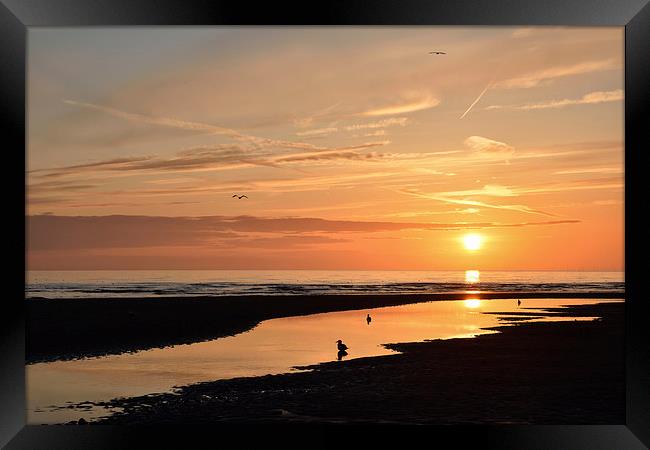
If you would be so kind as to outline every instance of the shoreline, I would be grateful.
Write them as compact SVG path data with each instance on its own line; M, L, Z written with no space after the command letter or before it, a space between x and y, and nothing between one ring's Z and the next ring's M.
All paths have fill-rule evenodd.
M360 310L432 301L463 300L468 297L486 300L492 299L577 298L606 299L625 298L625 293L611 292L492 292L486 293L380 294L269 295L174 297L131 297L51 299L37 298L26 298L27 319L26 324L26 364L109 355L198 342L234 335L250 330L265 320L338 311Z
M557 315L565 317L600 317L592 321L576 321L519 323L487 328L500 332L468 338L389 344L384 345L401 353L325 363L304 367L312 371L204 382L182 387L175 393L154 394L95 403L99 406L120 407L121 411L91 424L97 425L235 423L390 423L417 424L594 424L625 423L624 303L612 302L548 309Z

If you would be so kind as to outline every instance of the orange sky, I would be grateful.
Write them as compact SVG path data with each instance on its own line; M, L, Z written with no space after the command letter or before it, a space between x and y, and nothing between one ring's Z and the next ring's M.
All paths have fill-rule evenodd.
M623 270L623 28L406 27L202 28L29 29L28 232L28 269L262 269ZM483 236L483 246L474 252L464 249L461 238L470 232ZM246 193L249 199L232 199L233 193ZM436 49L447 55L429 55Z

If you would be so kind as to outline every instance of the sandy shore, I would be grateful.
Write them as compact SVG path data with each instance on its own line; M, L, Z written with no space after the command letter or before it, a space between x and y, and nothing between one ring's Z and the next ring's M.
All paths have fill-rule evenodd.
M599 320L531 323L519 322L515 325L495 328L502 332L472 338L391 344L400 354L320 364L310 372L216 381L183 387L179 394L160 394L108 402L125 410L97 423L118 424L139 424L229 422L394 423L424 423L447 424L478 423L507 424L623 424L625 420L624 302L558 308L554 312L563 316L598 316Z
M468 294L402 294L396 295L329 295L307 296L261 296L141 298L81 299L27 299L26 342L26 362L31 363L120 353L208 340L244 332L268 319L336 311L366 309L429 301L464 299ZM476 295L475 298L622 298L623 294L595 293L501 293Z

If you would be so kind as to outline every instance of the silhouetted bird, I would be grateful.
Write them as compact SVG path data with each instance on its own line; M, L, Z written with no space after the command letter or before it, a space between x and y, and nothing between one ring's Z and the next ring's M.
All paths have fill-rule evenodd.
M341 352L343 352L348 349L347 345L344 344L341 340L337 340L337 349Z
M446 54L445 52L437 51L431 51L433 52L429 52L429 54L441 55L445 55Z
M369 325L372 320L372 319L369 314L368 314L366 318L367 324Z
M521 304L521 300L518 300L517 303L519 307Z
M239 195L235 194L231 197L235 198L236 196L238 199L247 198L249 198L245 195Z

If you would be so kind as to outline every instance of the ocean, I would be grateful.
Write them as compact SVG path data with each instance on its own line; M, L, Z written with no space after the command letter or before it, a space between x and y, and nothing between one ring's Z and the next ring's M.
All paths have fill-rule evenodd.
M601 292L625 293L624 272L508 271L358 271L294 270L132 270L128 271L26 271L26 298L96 298L119 297L165 297L262 295L373 294L461 293L516 292L573 292L578 293Z

